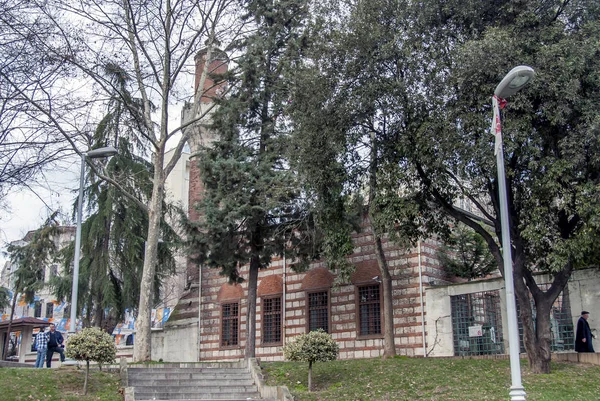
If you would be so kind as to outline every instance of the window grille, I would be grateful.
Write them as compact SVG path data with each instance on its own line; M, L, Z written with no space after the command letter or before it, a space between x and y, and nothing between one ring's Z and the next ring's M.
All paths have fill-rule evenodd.
M494 354L504 354L499 291L491 291L451 296L451 309L453 329L454 355L459 356Z
M222 325L221 342L221 346L225 347L238 345L239 331L239 303L230 303L222 305Z
M282 320L281 297L275 297L273 298L267 298L263 299L263 335L262 339L263 343L281 343L281 328Z
M48 318L52 318L53 316L53 312L54 304L51 302L50 302L46 304L46 317Z
M39 301L35 301L34 316L36 318L40 318L42 313L42 303Z
M380 293L380 289L379 285L372 285L358 287L359 315L359 319L360 335L374 335L382 333L381 326L381 314Z
M309 327L309 331L313 331L319 329L329 332L328 294L327 290L322 292L308 293L308 307Z
M551 346L551 351L566 351L574 349L574 330L568 288L567 285L564 290L559 295L553 304L550 312L551 330L552 341ZM523 338L523 328L519 305L517 305L518 315L518 320L521 352L526 352L524 347ZM534 322L534 328L536 323L536 311L533 299L531 299L532 314ZM550 288L550 284L543 284L538 286L542 291L546 291Z

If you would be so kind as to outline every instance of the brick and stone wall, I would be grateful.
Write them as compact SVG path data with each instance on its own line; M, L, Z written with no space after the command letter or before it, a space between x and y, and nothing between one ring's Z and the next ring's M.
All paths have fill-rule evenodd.
M378 284L377 278L379 271L375 256L372 236L365 232L355 236L356 249L350 259L356 268L349 282L342 282L333 274L326 269L323 262L315 262L306 273L295 273L283 259L274 259L270 267L259 272L256 326L256 356L262 360L283 360L282 345L299 335L307 332L307 291L328 290L330 302L329 315L330 332L340 346L340 358L347 359L377 357L383 355L383 336L361 338L358 333L356 294L356 284ZM200 354L201 360L221 360L242 358L246 338L247 284L233 286L215 269L204 269L202 273L202 285ZM419 292L419 255L416 249L404 252L389 241L384 244L393 280L394 329L396 350L399 355L416 356L423 355L423 341L421 311L421 298ZM283 332L283 342L274 346L262 344L262 299L269 296L285 294ZM239 342L237 346L221 347L221 304L240 300ZM440 284L447 283L446 277L435 256L438 244L434 241L426 241L421 244L420 263L424 289L433 282ZM241 269L242 278L247 275L247 270ZM236 294L225 298L224 294Z

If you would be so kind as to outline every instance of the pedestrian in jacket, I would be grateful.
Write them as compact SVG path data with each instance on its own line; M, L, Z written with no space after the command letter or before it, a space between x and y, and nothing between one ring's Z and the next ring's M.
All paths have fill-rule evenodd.
M581 316L578 320L576 329L575 350L577 352L595 352L593 346L592 341L593 335L592 335L590 327L588 323L589 313L588 311L582 311Z
M55 325L51 323L50 330L48 334L48 347L46 361L46 366L50 369L53 355L54 351L55 352L59 353L61 362L65 362L64 349L64 339L61 333L57 331Z

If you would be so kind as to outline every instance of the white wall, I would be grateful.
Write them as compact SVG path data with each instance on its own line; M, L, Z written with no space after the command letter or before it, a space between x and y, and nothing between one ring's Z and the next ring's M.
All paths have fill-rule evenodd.
M506 301L503 278L426 288L426 310L427 350L429 356L454 356L450 296L487 291L500 290L500 296L502 316L502 323L505 353L509 353L506 314ZM570 279L568 285L569 298L574 327L582 310L590 311L590 317L588 321L592 330L597 329L596 333L600 333L600 269L575 270ZM536 280L540 283L548 283L551 278L546 275L537 275Z
M161 359L165 362L198 362L198 339L197 335L198 331L197 323L181 327L176 327L170 326L168 331L160 330L153 330L151 334L152 349L151 352L151 359L157 361Z

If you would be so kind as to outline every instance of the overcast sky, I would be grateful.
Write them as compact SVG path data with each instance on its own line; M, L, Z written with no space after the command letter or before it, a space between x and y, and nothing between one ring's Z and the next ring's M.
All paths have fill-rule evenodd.
M7 210L0 210L0 247L4 251L7 244L13 241L21 239L26 233L39 227L54 210L62 210L60 222L64 224L71 224L70 219L72 215L72 205L76 198L79 184L79 163L75 162L68 166L66 171L51 171L46 174L46 185L34 187L36 194L30 190L24 189L10 193L7 197ZM0 266L4 265L6 258L1 251L0 256Z

